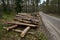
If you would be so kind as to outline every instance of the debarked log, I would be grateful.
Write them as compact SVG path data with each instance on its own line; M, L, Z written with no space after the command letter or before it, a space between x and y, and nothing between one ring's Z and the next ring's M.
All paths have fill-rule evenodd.
M19 33L20 33L23 31L19 29L13 29L11 30ZM29 34L36 34L33 32L26 32Z
M23 25L33 27L37 27L37 25L29 24L20 22L14 21L10 22L6 22L9 24L14 24Z
M12 25L14 26L6 27L2 27L7 30L7 31L14 28L18 26L19 25Z
M18 21L26 23L30 23L32 22L24 20L16 18L14 19L17 21Z
M26 23L38 24L39 22L39 20L35 19L25 20L24 18L24 20L20 18L14 18L14 20Z
M30 28L31 27L26 27L22 32L20 35L22 37L24 37Z

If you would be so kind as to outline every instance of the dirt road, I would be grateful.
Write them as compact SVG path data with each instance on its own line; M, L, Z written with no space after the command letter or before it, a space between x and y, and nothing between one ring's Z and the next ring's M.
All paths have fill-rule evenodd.
M60 19L52 16L50 16L42 12L39 12L40 16L41 15L43 22L45 25L45 26L50 33L52 35L50 35L52 39L53 40L60 40Z

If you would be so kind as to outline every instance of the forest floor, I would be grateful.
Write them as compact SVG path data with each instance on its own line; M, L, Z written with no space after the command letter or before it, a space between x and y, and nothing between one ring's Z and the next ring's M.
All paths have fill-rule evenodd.
M38 26L40 26L38 28L34 30L33 29L29 30L36 33L34 35L30 34L28 34L23 38L20 37L20 33L14 32L10 30L11 31L7 31L2 28L5 26L9 26L6 24L4 24L6 21L13 20L14 15L13 17L13 15L6 16L8 15L4 15L2 20L1 18L0 21L0 40L47 40L48 39L45 33L45 28L44 30L43 25L40 25L40 22Z

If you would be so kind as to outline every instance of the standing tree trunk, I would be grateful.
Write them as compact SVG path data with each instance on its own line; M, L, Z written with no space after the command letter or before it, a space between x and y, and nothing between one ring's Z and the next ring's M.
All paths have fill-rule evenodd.
M3 9L2 11L2 5L0 5L0 18L2 18L3 12L2 13Z
M7 12L9 15L10 11L10 6L9 8L10 4L9 6L9 0L7 0Z

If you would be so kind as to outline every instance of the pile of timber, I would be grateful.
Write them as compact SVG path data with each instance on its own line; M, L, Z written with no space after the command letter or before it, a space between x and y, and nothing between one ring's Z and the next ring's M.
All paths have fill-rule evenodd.
M31 14L27 14L27 13L19 13L15 16L15 18L13 19L13 21L9 21L9 22L7 22L7 24L12 25L8 27L2 27L7 30L8 32L9 30L16 31L16 32L20 32L21 34L20 35L21 37L24 37L26 35L26 33L34 34L33 32L28 32L28 30L30 30L32 26L33 28L36 28L39 22L39 19L37 17L33 16ZM20 26L22 25L23 28L25 26L27 27L22 30L14 29L14 28L19 27L20 29L21 27L19 27ZM20 25L18 26L18 25Z

